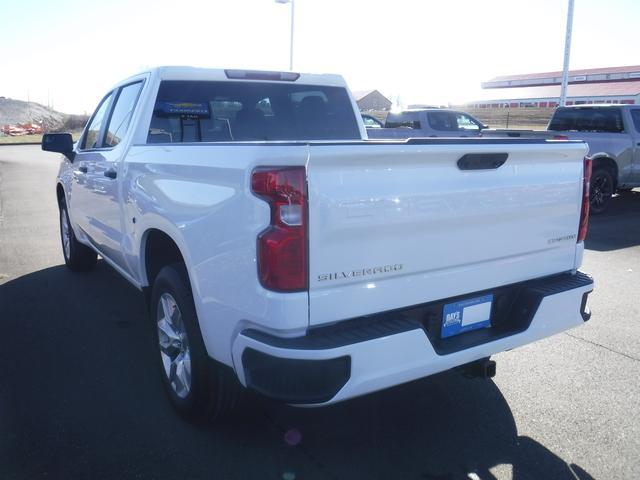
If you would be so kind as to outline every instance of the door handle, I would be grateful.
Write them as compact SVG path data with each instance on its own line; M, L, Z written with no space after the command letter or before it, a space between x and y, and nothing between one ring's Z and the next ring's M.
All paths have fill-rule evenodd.
M109 178L114 179L117 177L117 172L113 169L109 169L105 171L104 172L104 176Z
M87 173L88 171L88 170L87 166L82 165L78 167L78 171L82 173Z

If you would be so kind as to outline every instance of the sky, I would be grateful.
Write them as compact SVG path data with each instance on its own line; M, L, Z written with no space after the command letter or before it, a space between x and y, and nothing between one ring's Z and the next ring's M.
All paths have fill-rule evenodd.
M289 69L290 5L268 0L110 0L102 3L85 0L0 0L0 96L52 104L55 109L68 113L91 113L104 93L117 81L152 66L164 65L281 70ZM480 88L480 83L498 75L562 70L567 0L295 0L294 71L343 74L352 90L378 89L404 106L413 103L454 104L473 100ZM576 0L570 68L640 65L637 25L640 14L640 0Z

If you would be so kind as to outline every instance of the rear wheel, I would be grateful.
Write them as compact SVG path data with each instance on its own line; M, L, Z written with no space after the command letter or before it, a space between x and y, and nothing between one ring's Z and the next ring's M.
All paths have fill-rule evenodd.
M593 171L590 184L590 212L593 214L599 214L605 211L608 204L614 192L614 182L611 173L606 168L600 168Z
M65 263L72 271L87 271L92 269L96 265L97 259L97 253L89 247L79 242L74 233L70 223L66 203L60 204L60 230L62 247Z
M184 417L191 420L213 420L222 416L233 408L239 388L235 375L226 367L216 362L208 356L200 331L187 272L183 264L176 263L162 268L155 279L152 292L150 314L156 328L156 338L158 347L161 375L168 396L174 408Z

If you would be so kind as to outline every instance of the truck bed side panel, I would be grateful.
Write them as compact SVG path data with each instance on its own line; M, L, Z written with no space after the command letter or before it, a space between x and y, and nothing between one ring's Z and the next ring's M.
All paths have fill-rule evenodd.
M209 354L220 361L231 365L230 347L232 340L239 330L252 324L276 333L284 330L303 333L308 324L308 296L306 292L282 294L265 290L258 281L256 258L256 238L269 223L270 213L268 205L250 192L250 180L253 169L260 165L304 165L307 158L307 147L303 145L293 146L237 144L233 145L168 145L134 146L126 160L124 191L128 192L124 206L128 243L124 248L128 260L145 286L144 259L145 236L150 229L158 229L171 236L185 257L203 337Z

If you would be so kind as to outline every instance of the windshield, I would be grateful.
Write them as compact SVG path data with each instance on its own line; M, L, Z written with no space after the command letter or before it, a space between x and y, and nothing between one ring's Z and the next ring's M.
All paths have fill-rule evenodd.
M241 141L332 140L361 140L360 133L347 91L340 87L334 87L255 82L163 81L159 89L148 134L148 143L215 142Z

